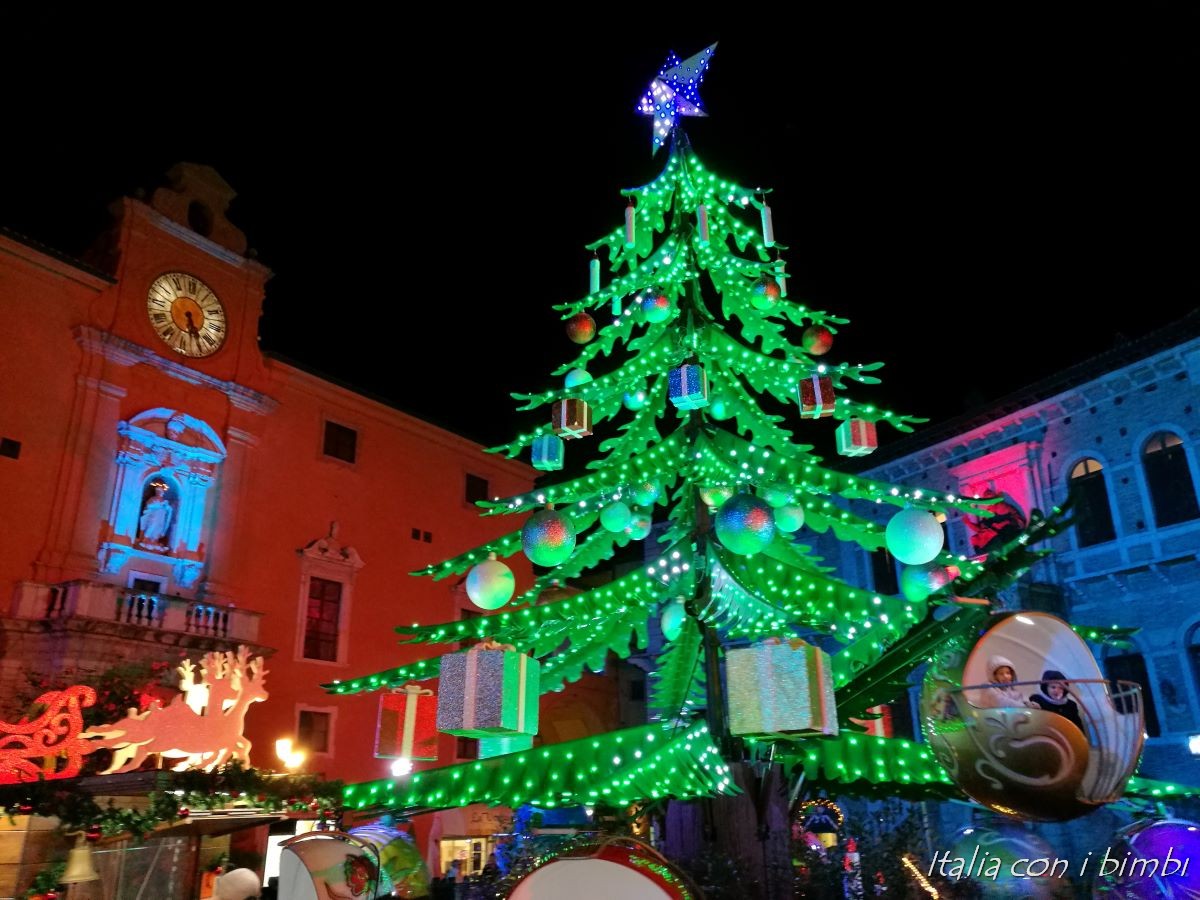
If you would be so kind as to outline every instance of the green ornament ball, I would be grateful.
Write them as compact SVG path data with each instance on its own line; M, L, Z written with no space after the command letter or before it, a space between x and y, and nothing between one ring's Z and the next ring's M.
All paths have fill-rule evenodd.
M632 514L628 506L623 501L617 501L605 506L600 513L601 526L607 531L613 533L619 533L623 531L629 526Z
M643 540L650 534L652 527L652 518L648 512L640 510L634 510L627 530L633 540Z
M667 321L672 316L672 309L669 299L660 291L656 289L647 292L643 295L640 306L645 319L652 323L659 323Z
M913 602L920 602L925 600L933 593L948 585L952 579L951 574L946 568L934 562L921 565L906 566L900 571L899 584L901 594L907 599Z
M719 393L710 397L708 408L709 415L715 420L722 421L731 418L734 414L733 406L729 399L724 395Z
M773 277L765 275L755 281L750 298L751 305L756 309L762 311L770 310L778 304L781 294L781 289L779 284Z
M659 499L661 492L661 488L654 482L650 481L635 486L632 491L632 496L636 505L641 506L651 506Z
M773 511L769 505L751 494L743 493L734 496L722 506L716 516L716 530L718 538L727 549L739 555L750 556L759 553L771 543L776 533Z
M648 398L645 389L637 389L632 391L626 391L623 396L623 404L625 408L631 411L637 411L642 409L646 405Z
M774 508L773 514L776 527L786 533L793 533L797 531L803 526L805 519L804 508L797 504L786 504Z
M576 543L576 530L570 518L553 510L546 509L533 514L526 522L522 529L522 545L524 553L534 564L545 567L553 567L567 560L573 553Z
M504 563L494 559L489 559L472 567L467 576L466 583L466 591L473 604L484 610L497 610L509 602L515 590L515 577L510 568Z
M917 566L929 563L937 557L944 545L944 531L933 513L915 508L907 508L899 512L890 519L886 527L885 538L887 548L895 558L905 565Z
M720 507L732 497L734 493L733 488L726 485L716 485L700 488L699 493L702 500L708 507L713 508Z
M664 637L667 641L675 641L680 635L687 616L684 598L675 598L664 604L660 620L661 629Z
M767 487L759 491L760 497L772 507L780 507L791 503L793 498L792 491L781 487Z
M592 376L585 370L581 368L574 368L567 372L564 381L566 388L573 388L592 381Z

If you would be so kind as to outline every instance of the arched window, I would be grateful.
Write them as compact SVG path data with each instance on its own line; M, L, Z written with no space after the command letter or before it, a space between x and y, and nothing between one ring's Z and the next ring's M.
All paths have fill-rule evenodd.
M1104 666L1109 679L1134 682L1142 686L1142 702L1146 733L1151 737L1158 737L1161 732L1154 696L1143 654L1135 652L1104 657ZM1118 712L1126 712L1118 706Z
M1102 472L1102 464L1094 458L1085 458L1074 466L1070 474L1070 490L1074 500L1074 508L1077 518L1075 531L1080 548L1114 540L1115 533L1105 478Z
M1146 480L1152 503L1156 527L1161 527L1200 518L1200 512L1182 441L1175 433L1164 431L1153 435L1143 447L1142 458Z

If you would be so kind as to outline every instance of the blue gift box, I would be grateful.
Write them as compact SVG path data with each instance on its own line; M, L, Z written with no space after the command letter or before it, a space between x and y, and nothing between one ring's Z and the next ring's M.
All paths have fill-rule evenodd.
M541 434L534 439L531 450L532 464L535 469L546 471L554 471L563 469L565 447L562 439L555 434Z
M706 373L701 365L686 364L669 371L669 396L672 403L679 409L694 409L708 406L708 385Z

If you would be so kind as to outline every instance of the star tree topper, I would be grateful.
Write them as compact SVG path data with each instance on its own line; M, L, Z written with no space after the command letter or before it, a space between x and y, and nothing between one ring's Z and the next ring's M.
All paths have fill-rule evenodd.
M675 52L671 52L659 73L641 99L638 109L641 114L653 117L653 128L652 145L654 154L665 144L676 124L679 116L707 116L699 97L698 89L717 45L714 43L681 63Z

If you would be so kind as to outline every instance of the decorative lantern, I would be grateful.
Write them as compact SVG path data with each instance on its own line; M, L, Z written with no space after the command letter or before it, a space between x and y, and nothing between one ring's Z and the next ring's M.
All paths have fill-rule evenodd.
M815 376L799 381L798 394L801 416L808 418L821 418L829 416L833 413L835 400L831 377L826 376Z
M694 364L686 364L669 371L669 398L678 409L695 409L708 405L708 383L706 374L702 366Z
M563 440L555 434L541 434L534 438L531 449L531 460L534 468L543 471L554 471L561 470L564 464L565 448Z
M726 654L730 732L735 735L768 737L782 735L838 735L838 726L829 656L823 651L800 640L792 640L785 643L766 642L747 648L729 650Z
M840 424L836 431L837 450L839 454L850 457L864 456L873 452L878 448L876 423L860 419L847 419Z
M590 407L584 400L569 398L555 402L552 406L552 414L551 423L554 433L565 439L573 439L591 435L592 419Z
M514 647L486 640L464 651L441 657L437 713L437 727L439 731L457 736L486 738L506 735L537 734L540 665L537 660L516 651Z

